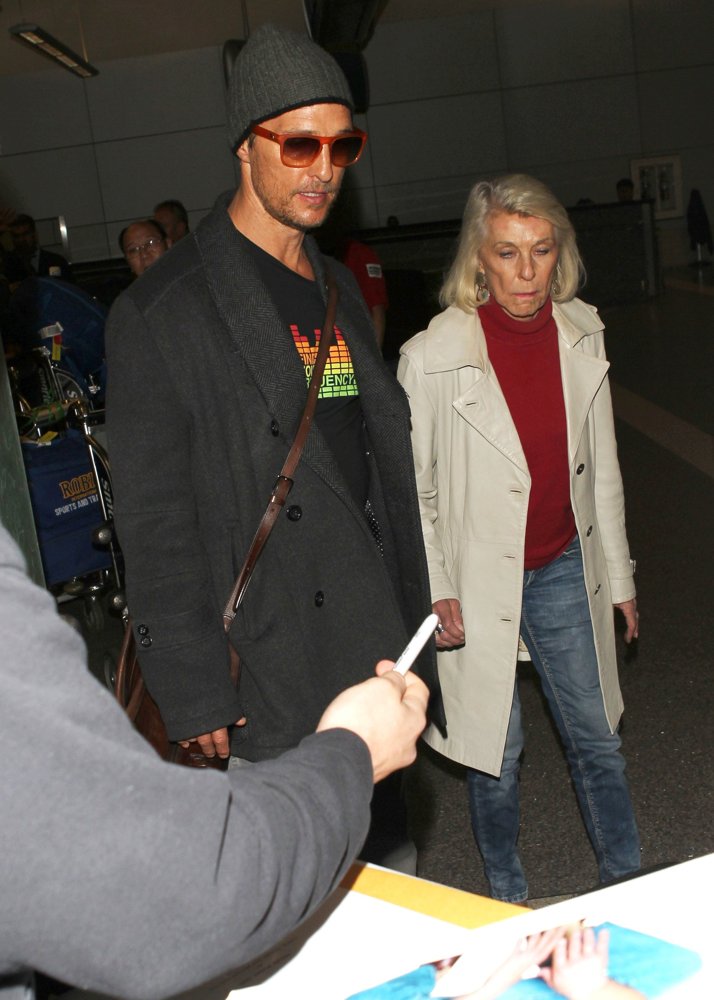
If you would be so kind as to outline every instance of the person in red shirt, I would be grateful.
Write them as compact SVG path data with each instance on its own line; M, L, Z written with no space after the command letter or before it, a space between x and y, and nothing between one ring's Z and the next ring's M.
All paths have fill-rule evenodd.
M338 252L339 259L351 270L355 277L371 314L378 345L383 347L386 325L386 311L388 307L388 295L381 262L373 248L353 238L348 238Z

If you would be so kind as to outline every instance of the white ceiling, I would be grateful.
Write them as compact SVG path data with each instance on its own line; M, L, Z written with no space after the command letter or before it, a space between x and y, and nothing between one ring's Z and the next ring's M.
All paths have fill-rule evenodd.
M34 73L43 70L51 73L66 72L10 37L8 27L18 23L35 23L94 63L106 60L219 45L228 38L243 38L265 21L272 21L300 31L305 25L302 0L0 0L0 74ZM382 22L434 17L435 7L441 17L496 6L498 0L388 0L381 17Z

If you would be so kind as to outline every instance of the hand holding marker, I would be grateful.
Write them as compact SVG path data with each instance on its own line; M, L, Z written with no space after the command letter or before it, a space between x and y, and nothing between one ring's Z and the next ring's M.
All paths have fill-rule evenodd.
M393 669L404 676L411 667L431 635L434 634L438 621L438 615L431 613L423 622L417 630L394 665Z

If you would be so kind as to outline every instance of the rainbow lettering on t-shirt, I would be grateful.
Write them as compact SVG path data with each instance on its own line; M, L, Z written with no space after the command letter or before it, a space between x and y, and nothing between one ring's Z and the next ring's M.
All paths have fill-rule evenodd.
M359 396L359 391L349 349L338 327L334 327L335 341L331 346L323 375L319 396L320 399ZM306 337L300 334L297 325L291 323L291 331L296 347L305 367L306 380L309 385L320 342L321 330L315 330L315 344L311 345Z

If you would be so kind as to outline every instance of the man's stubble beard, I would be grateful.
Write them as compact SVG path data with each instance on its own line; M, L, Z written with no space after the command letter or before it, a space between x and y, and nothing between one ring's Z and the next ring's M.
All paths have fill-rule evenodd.
M266 213L281 224L304 233L307 233L322 226L328 217L338 197L341 185L342 178L337 186L333 185L318 189L318 193L328 193L328 200L326 208L321 218L315 222L308 222L289 210L290 200L294 195L300 193L300 189L293 190L282 204L274 201L260 179L258 175L253 175L252 182L254 191Z
M292 213L287 210L281 210L280 206L273 206L268 203L264 203L264 208L275 220L288 227L307 233L322 226L327 219L338 196L338 192L334 192L333 197L329 199L323 214L319 220L314 222L309 222Z

